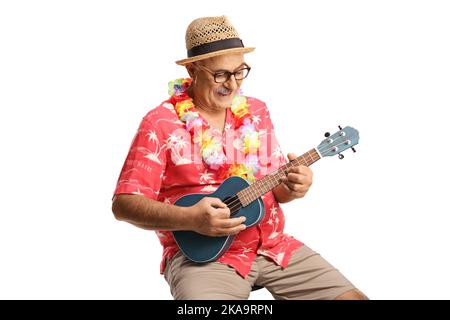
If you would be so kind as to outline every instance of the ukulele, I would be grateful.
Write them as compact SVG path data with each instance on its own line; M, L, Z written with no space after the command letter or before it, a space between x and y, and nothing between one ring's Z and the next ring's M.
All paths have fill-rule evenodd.
M188 207L194 205L204 197L214 197L218 198L227 205L230 210L230 217L237 217L243 216L247 217L244 223L248 228L257 224L264 218L265 209L261 196L272 190L281 183L281 179L286 176L291 167L299 165L309 166L323 157L333 156L338 155L339 159L343 159L341 152L349 148L355 152L354 145L358 144L359 140L359 134L357 130L348 126L343 129L339 125L339 131L331 135L327 132L324 139L317 147L312 149L281 167L277 170L267 175L251 184L246 180L237 176L230 177L223 181L215 192L208 194L190 194L183 196L176 200L174 204L179 206ZM204 263L217 260L220 256L228 250L236 235L213 237L200 234L193 231L173 231L174 238L183 254L191 261L199 263Z

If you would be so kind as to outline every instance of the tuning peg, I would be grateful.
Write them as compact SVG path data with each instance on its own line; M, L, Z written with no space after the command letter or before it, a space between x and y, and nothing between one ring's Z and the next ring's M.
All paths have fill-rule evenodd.
M342 130L342 128L339 124L338 126L339 130Z
M327 132L323 135L327 138L331 135L329 134L331 133Z
M344 160L344 155L342 154L338 154L338 158L342 160L343 158Z
M356 149L353 147L351 148L353 152L356 152Z

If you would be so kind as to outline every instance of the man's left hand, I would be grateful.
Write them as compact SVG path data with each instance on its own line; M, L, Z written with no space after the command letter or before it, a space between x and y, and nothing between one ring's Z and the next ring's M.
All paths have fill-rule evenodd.
M304 197L307 192L312 184L312 179L313 175L312 170L308 167L301 165L290 168L287 177L282 178L282 184L286 190L290 193L291 197L295 199ZM294 153L288 153L288 158L290 162L298 157Z

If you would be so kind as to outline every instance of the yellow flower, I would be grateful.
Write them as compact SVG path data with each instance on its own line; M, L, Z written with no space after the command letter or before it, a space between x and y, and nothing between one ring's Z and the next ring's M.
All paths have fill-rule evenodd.
M216 138L210 134L209 130L201 130L195 135L194 139L194 143L197 143L200 147L200 152L202 152L205 150L210 150L217 149L219 145Z
M201 150L200 150L202 153L205 149L207 150L211 148L214 148L216 143L213 141L212 137L208 137L202 141Z
M243 177L245 178L248 172L248 171L245 165L243 164L234 164L232 165L231 165L228 171L228 176L238 176Z
M233 113L236 117L241 118L246 114L248 113L248 109L246 105L239 105L234 109Z
M246 103L246 98L242 96L235 96L232 103L231 110L234 115L238 118L242 118L245 114L249 113L248 106L247 101Z
M219 168L225 163L226 157L223 152L221 138L213 134L210 130L205 128L203 123L195 111L195 106L192 99L187 95L186 91L191 82L191 79L179 79L171 82L169 91L176 101L175 108L177 114L180 120L186 124L186 128L193 134L193 140L196 145L200 147L200 152L203 159L214 170ZM221 173L221 176L226 175L227 177L234 176L239 176L246 179L252 183L255 179L255 174L259 169L258 160L256 155L260 146L259 136L252 122L250 111L250 107L245 96L239 95L233 98L231 108L236 126L241 128L241 134L239 138L240 144L240 148L246 157L246 164L233 164L228 168L226 173Z
M176 110L179 117L181 119L183 118L185 113L190 110L193 106L193 102L190 100L183 100L185 101L181 101L176 104Z

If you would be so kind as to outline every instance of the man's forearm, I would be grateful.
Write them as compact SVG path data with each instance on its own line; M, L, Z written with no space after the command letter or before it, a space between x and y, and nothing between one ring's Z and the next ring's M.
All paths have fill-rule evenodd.
M122 194L115 196L113 201L112 210L116 218L119 220L128 222L138 227L149 230L190 230L192 221L187 208L168 204L153 200L140 195L132 195Z

